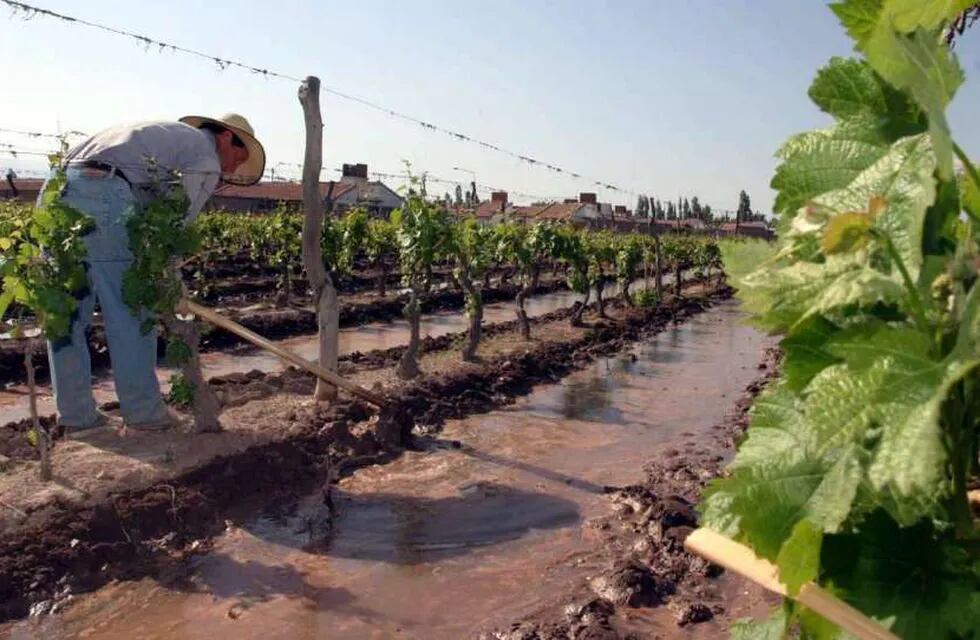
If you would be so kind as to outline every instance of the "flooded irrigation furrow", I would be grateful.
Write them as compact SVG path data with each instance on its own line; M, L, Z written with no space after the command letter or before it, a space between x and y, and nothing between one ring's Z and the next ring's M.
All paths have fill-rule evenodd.
M341 329L339 333L339 355L391 348L407 344L409 336L409 324L404 319L387 323L372 323ZM275 372L283 370L286 365L278 357L257 349L238 349L233 352L216 351L200 354L205 376L210 377L250 371ZM462 311L422 315L421 337L436 337L467 330L468 322ZM0 392L0 424L19 420L29 417L29 404L26 385L12 385ZM531 318L569 307L583 298L570 290L530 297L526 302L526 310ZM272 341L314 362L319 354L316 334L293 337ZM515 302L509 301L485 305L484 325L515 320ZM93 377L93 385L96 401L100 404L115 400L114 383L106 371ZM42 385L38 387L38 410L41 415L54 414L55 408L50 386ZM161 366L157 371L162 388L169 388L168 381L174 370ZM611 283L605 289L605 295L610 298L619 294L619 287ZM643 281L632 285L634 291L643 289Z
M631 352L601 359L557 384L543 386L508 408L449 423L427 452L409 452L391 464L362 469L334 487L335 518L327 518L321 493L243 510L207 554L194 557L181 571L159 578L116 584L78 598L61 613L0 627L0 638L211 638L232 634L237 638L465 638L543 607L567 586L597 570L594 552L603 540L588 523L610 510L602 488L639 481L645 461L684 440L705 441L734 398L756 374L755 365L771 340L745 326L734 303L724 303L637 345ZM651 633L680 637L724 637L722 628L711 622L684 631L654 611L642 616Z

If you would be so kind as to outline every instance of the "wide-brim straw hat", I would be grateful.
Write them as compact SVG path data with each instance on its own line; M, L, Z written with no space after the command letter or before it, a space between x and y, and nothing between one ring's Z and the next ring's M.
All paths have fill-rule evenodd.
M223 174L222 179L228 183L247 186L257 183L263 176L266 159L264 149L260 142L255 137L253 128L243 116L233 113L229 113L216 118L204 116L185 116L179 121L195 128L199 128L202 124L209 123L222 127L232 132L242 140L248 152L248 158L231 174Z

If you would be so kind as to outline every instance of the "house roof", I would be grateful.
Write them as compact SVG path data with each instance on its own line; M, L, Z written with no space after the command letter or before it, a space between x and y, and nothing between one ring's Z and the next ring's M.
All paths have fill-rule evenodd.
M768 228L767 224L764 222L753 221L749 222L744 221L739 223L739 228ZM720 228L727 230L733 230L737 227L735 222L725 222L720 225Z
M44 180L35 178L16 178L13 183L19 191L35 193L39 192L43 185ZM0 193L5 197L11 197L13 192L4 176L0 173Z
M570 219L580 210L588 204L586 203L575 202L569 203L560 203L554 202L541 205L535 205L520 207L515 207L514 213L518 216L530 219L549 220L566 220Z
M280 201L302 201L302 184L298 182L272 181L263 181L254 185L246 186L226 184L221 186L215 191L214 196ZM331 184L335 186L332 195L335 200L352 189L356 189L355 184L342 182L319 182L319 190L322 198L326 198Z
M498 201L484 201L479 204L473 212L474 216L479 219L488 219L505 211L509 210L510 207L505 203Z

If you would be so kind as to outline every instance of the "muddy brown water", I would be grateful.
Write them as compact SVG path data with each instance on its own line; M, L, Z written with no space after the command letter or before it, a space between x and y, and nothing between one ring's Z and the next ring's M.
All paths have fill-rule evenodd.
M339 353L343 355L355 352L364 352L406 345L409 338L409 323L403 319L388 323L372 323L341 329L339 333ZM253 370L273 373L286 367L281 359L265 351L251 349L228 352L209 352L201 355L205 375L209 377ZM450 333L465 331L468 327L468 322L462 311L427 314L423 316L420 328L422 337L437 337ZM0 391L0 424L30 417L26 385L16 385ZM534 317L571 306L583 297L570 290L530 297L525 304L529 316ZM304 335L272 341L314 362L318 356L318 343L315 335ZM509 301L485 305L484 324L515 320L515 303ZM109 376L99 375L94 378L93 385L96 400L99 404L115 400L114 384ZM50 385L41 385L38 389L38 410L41 415L55 414L55 407ZM162 366L157 373L163 390L169 389L169 378L175 371ZM605 287L605 297L618 295L619 287L611 283ZM631 285L634 291L642 290L644 282L640 281Z
M597 571L601 534L588 524L611 509L602 488L641 481L643 464L662 450L705 442L734 399L756 375L756 364L771 340L745 325L736 305L727 302L639 344L631 352L603 359L555 384L543 386L508 408L449 423L424 452L409 452L391 464L366 468L341 481L333 492L337 513L330 528L319 517L325 514L321 493L249 508L239 515L209 551L163 577L110 585L94 593L78 596L61 612L0 627L0 637L13 639L122 638L170 639L259 638L465 638L554 604L560 593ZM633 622L666 637L725 637L726 631L715 621L680 630L665 608L637 611ZM738 584L721 585L736 597Z

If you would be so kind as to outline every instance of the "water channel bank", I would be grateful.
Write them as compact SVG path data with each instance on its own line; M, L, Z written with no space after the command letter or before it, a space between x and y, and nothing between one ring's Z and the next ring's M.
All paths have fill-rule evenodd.
M571 586L607 570L608 558L597 552L609 543L600 523L613 507L606 489L642 483L644 463L671 450L687 455L719 445L715 428L742 390L758 376L756 366L771 341L741 324L741 314L728 302L642 341L633 350L600 359L556 384L541 386L509 407L447 423L441 434L422 440L425 450L407 452L390 464L367 467L341 480L331 498L337 513L324 512L323 493L281 493L264 504L242 506L206 554L195 555L155 577L112 584L92 594L77 597L61 613L9 625L0 633L9 637L192 638L230 632L241 638L365 637L460 638L498 627L560 604ZM678 631L672 615L653 613L649 623L666 635L722 633L717 621L695 626L696 631Z

